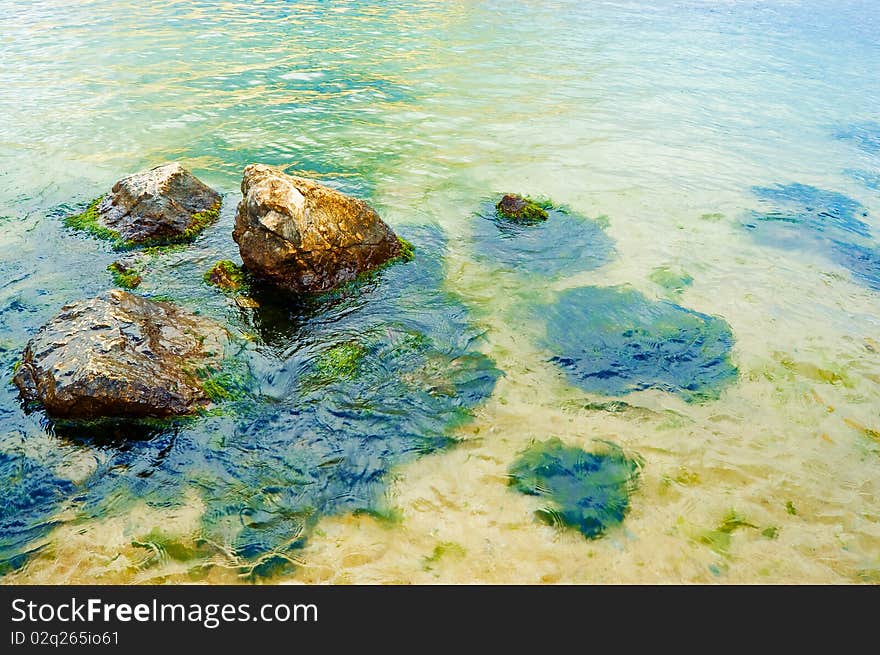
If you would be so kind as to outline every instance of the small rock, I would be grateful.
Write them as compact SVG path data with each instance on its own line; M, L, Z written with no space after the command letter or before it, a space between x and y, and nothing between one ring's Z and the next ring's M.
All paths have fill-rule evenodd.
M219 216L221 196L203 183L177 162L173 162L122 178L112 188L111 192L87 209L84 214L66 219L69 226L84 229L100 237L113 238L127 245L144 245L185 241L191 239Z
M91 299L66 305L27 345L14 380L25 400L39 402L51 417L81 419L111 417L166 417L192 413L211 402L196 374L197 369L219 367L228 333L221 326L165 302L157 302L120 290L111 290Z
M127 289L133 289L139 286L142 282L142 278L138 271L129 263L125 260L118 260L107 266L112 275L116 285Z
M260 303L248 296L244 295L237 295L234 297L234 301L239 308L246 309L255 309L260 307Z
M246 268L255 275L288 290L299 293L322 292L353 280L362 274L404 254L402 242L369 205L311 180L290 176L268 166L253 163L245 168L241 189L244 197L239 205L233 235Z
M496 208L499 214L503 217L511 220L530 221L541 221L548 219L548 213L541 205L532 200L524 198L516 194L505 194L497 204Z
M235 291L240 289L245 286L245 281L243 272L234 262L227 260L221 260L205 273L204 280L209 284L217 287L225 291Z

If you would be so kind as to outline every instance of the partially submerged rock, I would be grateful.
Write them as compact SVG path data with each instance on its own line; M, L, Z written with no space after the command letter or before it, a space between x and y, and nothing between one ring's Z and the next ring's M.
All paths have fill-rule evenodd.
M127 260L116 260L108 266L108 270L112 274L114 282L116 285L126 289L133 289L139 286L142 281L141 275L131 262Z
M253 274L287 290L300 293L322 292L354 280L360 275L404 254L404 245L371 207L361 200L346 195L308 179L290 176L266 165L252 164L245 169L241 187L243 199L239 205L233 235L246 268Z
M236 291L240 290L246 286L244 274L240 267L230 260L221 260L205 273L204 278L206 283L219 288L224 291Z
M84 230L98 237L114 241L121 246L151 245L187 241L192 239L219 216L221 196L175 161L149 170L124 177L112 187L111 192L95 201L80 215L68 217L65 222L69 227Z
M517 194L505 194L496 205L496 210L501 217L511 220L522 221L541 221L548 219L548 214L545 207L540 203L528 198L525 198Z
M14 380L25 400L41 404L49 415L56 418L151 417L159 418L192 413L211 402L196 371L218 365L227 333L221 326L165 302L157 302L120 290L111 290L92 299L66 305L27 345Z
M551 276L567 275L584 270L593 270L609 262L614 254L614 243L605 231L602 220L579 215L562 207L554 207L548 202L543 204L543 210L548 220L513 220L501 217L500 212L495 204L487 201L480 208L473 226L474 258L491 266L520 273L525 272Z

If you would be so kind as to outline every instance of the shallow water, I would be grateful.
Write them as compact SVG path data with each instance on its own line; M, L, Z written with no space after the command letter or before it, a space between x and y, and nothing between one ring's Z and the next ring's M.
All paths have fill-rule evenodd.
M66 302L93 295L113 284L105 267L117 257L106 244L65 230L60 218L86 204L124 174L176 158L225 195L221 219L191 246L146 259L142 294L167 297L225 322L239 338L239 393L207 417L156 432L57 426L21 408L11 384L0 388L0 556L4 582L282 581L335 582L876 582L880 576L880 310L878 234L880 11L874 2L391 2L135 3L11 2L0 15L0 365L9 372L29 337ZM416 262L393 266L365 286L305 307L264 292L260 310L242 310L200 280L216 259L239 259L230 235L242 168L252 161L277 164L365 198L418 249ZM551 316L585 315L583 304L558 305L585 292L624 286L651 303L674 303L729 329L731 377L705 398L691 398L656 382L660 356L635 387L579 386L553 358ZM641 466L622 521L595 538L539 520L542 500L509 486L508 474L523 452L552 438L592 454L608 441ZM499 241L486 204L508 190L545 198L568 210L542 239ZM340 345L364 354L351 376L321 381L321 355Z

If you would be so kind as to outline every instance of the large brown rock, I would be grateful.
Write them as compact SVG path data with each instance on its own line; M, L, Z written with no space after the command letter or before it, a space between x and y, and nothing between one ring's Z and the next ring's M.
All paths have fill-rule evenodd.
M176 161L146 171L127 176L117 182L97 206L96 211L99 224L117 233L122 241L134 244L180 240L192 237L218 216L221 199L220 194L204 184Z
M294 292L322 292L353 280L363 272L373 269L402 254L401 241L371 207L361 200L346 195L308 179L290 176L266 165L252 164L245 168L241 187L243 198L238 207L233 238L238 243L242 260L251 273Z
M228 333L221 326L165 302L157 302L120 290L110 290L93 299L66 305L27 345L14 380L24 399L41 403L48 415L59 418L142 417L165 417L191 413L210 402L199 382L196 368L219 367Z

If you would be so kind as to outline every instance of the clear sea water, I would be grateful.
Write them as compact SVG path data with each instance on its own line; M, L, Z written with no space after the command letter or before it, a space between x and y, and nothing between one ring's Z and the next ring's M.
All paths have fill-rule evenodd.
M0 2L0 362L7 380L27 340L66 303L99 293L113 284L105 269L117 256L107 244L64 229L60 219L107 190L121 175L177 159L225 195L221 219L191 246L149 259L140 293L162 297L214 317L241 337L244 397L195 422L145 432L122 426L100 433L86 426L61 428L37 412L25 412L6 380L0 390L0 570L5 582L877 582L880 579L880 7L874 1ZM262 309L244 312L201 282L202 273L217 259L238 259L230 236L243 166L253 161L282 166L368 200L418 250L414 263L388 269L381 279L318 307L261 297ZM507 483L511 465L532 444L553 438L590 452L607 442L642 462L625 518L597 538L535 520L543 499L519 493ZM636 367L635 385L598 384L570 361L561 340L592 334L589 348L608 347L601 335L608 315L573 300L601 295L615 312L704 318L726 340L730 369ZM542 238L500 240L486 214L499 193L513 191L548 198L568 213L554 213ZM330 347L357 341L369 354L356 378L309 386L315 362ZM635 346L649 352L669 346L652 332ZM695 351L692 342L673 356L689 363ZM614 308L615 298L645 299Z

